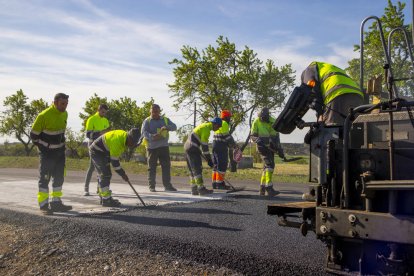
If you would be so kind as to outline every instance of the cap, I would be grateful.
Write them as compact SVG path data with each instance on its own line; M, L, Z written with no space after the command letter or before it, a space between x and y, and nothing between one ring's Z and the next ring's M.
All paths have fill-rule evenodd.
M132 129L128 131L128 137L130 137L131 138L134 145L136 145L137 144L139 140L141 135L140 133L140 129L138 128L132 128Z
M217 125L222 126L222 119L221 119L217 117L216 117L210 121L212 123Z
M259 113L259 117L265 117L270 115L269 112L269 108L265 107L261 109Z
M221 112L221 116L220 116L222 119L227 118L232 116L231 112L228 110L222 110Z

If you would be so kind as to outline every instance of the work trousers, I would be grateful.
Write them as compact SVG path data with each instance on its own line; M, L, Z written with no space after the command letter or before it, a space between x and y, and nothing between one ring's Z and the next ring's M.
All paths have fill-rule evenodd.
M49 203L49 182L52 177L52 191L50 194L52 198L52 202L56 201L60 201L62 196L62 188L64 180L65 164L65 148L60 149L52 150L48 152L40 152L39 155L40 162L39 171L39 178L38 185L39 189L38 196L38 201L40 208Z
M214 183L223 183L226 171L227 170L229 157L228 156L228 146L226 142L216 141L214 141L213 144L212 148L213 158L213 165L212 179L213 185L214 187Z
M223 142L213 142L212 152L213 154L213 159L214 169L218 171L218 172L225 173L227 169L229 157L228 156L228 147L227 143Z
M273 173L275 166L274 156L274 152L269 149L268 147L264 147L258 146L257 149L260 154L264 164L263 165L263 170L261 180L261 185L268 186L272 186L272 179Z
M201 150L197 147L192 146L187 149L185 149L187 165L190 172L190 182L192 185L203 186L202 167L202 154Z
M169 147L165 146L166 147L161 147L153 149L147 149L147 154L148 174L149 188L155 188L156 182L156 171L158 160L160 164L162 172L162 179L164 187L167 188L172 186L171 181L171 165Z
M84 189L86 193L87 192L89 191L89 186L92 175L93 171L94 173L95 168L93 164L92 158L90 158L89 167L87 171L87 172L85 180L85 185Z
M102 152L97 150L91 150L91 158L94 166L97 172L98 176L99 195L104 199L107 199L111 197L110 182L112 175L110 164L110 155L107 153Z

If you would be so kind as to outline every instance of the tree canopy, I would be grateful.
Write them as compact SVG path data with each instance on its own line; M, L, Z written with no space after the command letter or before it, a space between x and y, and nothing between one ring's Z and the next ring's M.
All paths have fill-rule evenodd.
M259 59L254 51L246 46L242 50L238 50L235 44L221 36L216 40L217 46L210 45L201 51L194 47L184 45L181 50L182 59L175 58L169 63L174 65L173 73L175 78L173 83L168 84L174 102L173 106L178 110L191 110L195 101L197 105L197 113L204 121L220 114L221 109L229 109L233 114L230 132L232 133L237 125L251 119L254 113L260 108L265 106L274 109L280 107L294 82L294 72L289 64L277 68L274 61L268 60L264 63Z
M115 99L110 101L105 97L99 97L96 93L86 101L83 110L84 112L79 113L79 116L83 122L84 126L86 121L91 115L96 114L99 104L107 104L109 108L107 115L109 121L112 129L128 130L132 128L136 127L140 128L144 119L150 115L150 110L154 101L151 97L151 100L147 102L143 101L141 106L138 106L137 102L128 97L123 97L119 99Z
M365 82L373 76L382 74L384 77L384 66L386 60L381 40L377 21L374 21L364 33L364 78ZM409 55L409 51L402 32L398 31L393 34L391 42L391 57L393 74L394 78L402 78L413 77L413 67ZM405 24L403 11L406 5L405 3L398 2L394 5L388 0L388 3L384 10L384 14L380 18L385 40L386 46L388 42L388 37L391 31L396 28L401 27L405 30L410 38L412 26ZM349 66L346 70L352 78L356 80L360 80L360 59L356 58L349 61ZM414 96L413 92L414 84L412 80L398 82L397 84L400 95L409 96ZM354 45L354 51L360 51L360 45Z
M21 143L22 143L25 149L26 155L29 155L34 146L31 142L30 133L32 125L39 112L47 108L48 104L42 99L38 99L28 102L28 98L21 89L14 94L5 98L3 104L5 108L0 117L0 134L7 135L14 137Z

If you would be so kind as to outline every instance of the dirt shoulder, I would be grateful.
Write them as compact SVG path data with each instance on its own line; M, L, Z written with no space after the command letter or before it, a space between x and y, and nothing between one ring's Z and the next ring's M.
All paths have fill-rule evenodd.
M78 251L73 243L60 236L54 236L49 234L50 227L43 227L39 225L27 227L6 222L0 220L0 275L7 275L236 275L236 272L223 268L210 267L182 260L134 249L124 250L120 252L114 252L104 250Z

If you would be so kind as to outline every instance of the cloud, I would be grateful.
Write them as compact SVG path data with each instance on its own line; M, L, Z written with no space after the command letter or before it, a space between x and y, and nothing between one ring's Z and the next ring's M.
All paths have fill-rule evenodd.
M217 37L205 30L196 32L191 30L191 26L181 28L174 24L168 24L141 18L128 18L116 15L97 6L102 3L83 0L69 1L16 1L0 0L0 60L0 101L21 88L31 99L42 98L49 102L57 91L70 93L69 115L69 126L76 131L82 126L78 115L86 100L96 92L101 96L112 99L124 96L134 99L139 103L154 98L177 125L188 124L193 119L185 120L192 110L181 110L177 112L170 106L172 101L166 84L173 81L172 71L168 61L180 56L181 45L189 45L201 49L214 42ZM338 44L327 44L324 49L325 55L312 55L309 50L318 46L311 36L299 35L290 30L275 29L266 32L261 40L241 34L235 30L230 36L242 37L246 39L241 45L247 45L257 53L262 60L270 59L275 60L278 66L290 63L298 74L313 60L323 60L342 66L349 60L348 56L353 51ZM266 11L267 3L255 6L253 2L228 1L219 3L212 1L204 5L214 4L214 9L219 9L221 14L229 18L241 18ZM166 5L174 6L175 0L161 0ZM0 105L0 111L5 109Z

